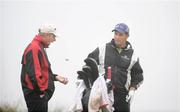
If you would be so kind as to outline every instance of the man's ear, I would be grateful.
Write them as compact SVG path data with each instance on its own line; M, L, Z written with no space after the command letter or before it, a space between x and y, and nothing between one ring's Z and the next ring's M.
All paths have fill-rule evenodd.
M128 40L129 37L129 34L126 35Z
M129 36L129 34L127 34L127 39Z
M128 38L128 34L126 37L126 41Z

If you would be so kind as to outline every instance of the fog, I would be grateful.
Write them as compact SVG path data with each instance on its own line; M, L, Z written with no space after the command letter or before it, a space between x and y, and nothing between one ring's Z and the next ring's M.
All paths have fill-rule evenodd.
M91 52L98 46L109 41L113 38L113 34L111 31L116 24L122 22L127 24L130 28L130 35L129 40L140 58L140 62L144 71L144 82L137 92L131 106L132 112L179 112L180 110L180 62L180 48L180 26L180 2L175 0L172 1L168 0L153 1L149 0L144 1L140 0L120 0L104 1L88 0L83 1L79 0L75 1L71 0L63 0L55 1L51 0L47 1L40 0L35 1L31 0L25 1L10 0L0 2L0 65L0 106L7 103L10 105L16 105L19 111L25 111L26 107L22 92L20 80L21 66L21 59L24 50L38 32L38 28L45 23L50 23L56 25L60 36L55 43L53 43L47 51L52 67L53 72L65 76L69 78L69 84L64 86L64 85L57 82L55 83L56 89L52 98L49 102L49 111L52 111L56 109L61 109L65 112L73 100L76 90L75 83L77 74L76 71L81 69L84 60L90 52Z

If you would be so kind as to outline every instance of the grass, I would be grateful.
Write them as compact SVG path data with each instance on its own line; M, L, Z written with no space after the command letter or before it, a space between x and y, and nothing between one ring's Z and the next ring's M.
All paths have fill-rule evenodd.
M0 112L16 112L23 111L18 109L18 105L12 106L13 105L4 104L2 105L0 105ZM56 109L53 109L53 111L52 110L48 112L62 112L63 112L62 109L58 108L54 108Z
M0 112L27 112L27 108L26 105L22 104L22 102L19 98L19 100L13 101L2 100L5 102L1 103L3 102L0 102ZM48 112L63 112L65 108L62 106L55 106L52 110L50 107ZM4 98L6 98L5 96Z
M0 112L18 112L18 108L17 110L18 107L16 106L12 106L5 104L1 105L0 106Z

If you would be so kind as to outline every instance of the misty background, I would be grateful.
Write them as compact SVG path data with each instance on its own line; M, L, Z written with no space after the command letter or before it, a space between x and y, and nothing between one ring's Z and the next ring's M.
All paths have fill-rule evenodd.
M0 3L0 106L6 104L17 107L18 111L25 111L26 107L21 88L20 80L21 66L21 59L24 50L38 32L38 28L45 23L50 23L55 25L61 37L47 49L48 56L51 63L53 72L65 76L69 78L69 85L64 85L57 82L55 83L56 89L52 98L49 102L49 111L53 111L60 108L64 112L72 104L76 90L75 83L77 75L76 71L81 69L84 64L83 60L99 45L109 42L113 37L112 30L116 24L122 22L127 24L130 28L130 35L129 40L140 58L140 62L144 71L144 82L137 92L131 106L132 112L180 112L180 49L180 2L176 0L110 0L46 0L1 0Z

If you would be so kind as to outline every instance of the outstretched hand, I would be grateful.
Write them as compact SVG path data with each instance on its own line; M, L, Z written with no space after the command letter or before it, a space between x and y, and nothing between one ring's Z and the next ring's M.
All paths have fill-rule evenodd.
M68 82L68 78L58 75L57 77L56 75L56 80L60 82L61 84L62 82L65 86Z

